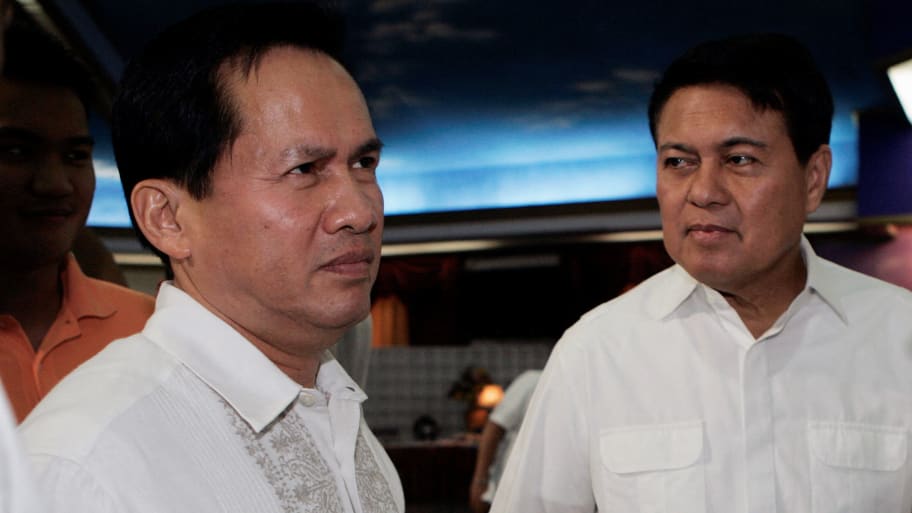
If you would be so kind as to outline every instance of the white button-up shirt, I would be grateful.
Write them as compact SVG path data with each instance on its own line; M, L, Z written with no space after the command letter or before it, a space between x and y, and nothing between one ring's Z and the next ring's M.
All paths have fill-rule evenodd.
M405 511L401 485L390 459L361 419L361 403L367 397L328 353L318 372L315 389L303 389L284 374L246 339L179 289L165 283L159 293L155 312L141 334L114 343L65 378L38 406L21 427L26 447L34 462L40 487L57 512L235 512L239 513L310 512L380 513Z
M664 271L630 292L587 313L559 342L542 375L491 509L496 513L577 512L714 513L909 513L912 509L912 445L912 292L864 276L818 258L804 239L801 247L808 269L807 285L775 324L756 340L720 293L697 282L678 265Z

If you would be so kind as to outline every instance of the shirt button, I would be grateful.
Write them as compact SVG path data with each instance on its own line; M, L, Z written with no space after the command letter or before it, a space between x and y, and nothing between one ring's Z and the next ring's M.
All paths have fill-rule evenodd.
M307 407L312 407L315 403L315 399L312 394L306 392L302 392L300 396L300 400L303 405Z

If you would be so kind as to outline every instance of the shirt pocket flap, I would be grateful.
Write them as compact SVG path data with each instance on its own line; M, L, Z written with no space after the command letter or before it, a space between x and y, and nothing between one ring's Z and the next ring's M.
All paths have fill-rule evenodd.
M824 422L810 422L808 436L812 451L816 458L828 466L880 471L896 471L904 464L907 457L908 434L906 428L846 423Z
M620 428L603 429L600 434L600 451L602 462L609 471L619 474L678 469L692 465L698 461L703 451L703 424L701 420L682 423L655 425L627 426Z

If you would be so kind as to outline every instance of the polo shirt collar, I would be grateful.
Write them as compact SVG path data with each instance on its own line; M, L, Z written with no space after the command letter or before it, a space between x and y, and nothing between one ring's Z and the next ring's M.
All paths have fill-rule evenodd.
M142 333L177 359L218 394L258 433L282 414L299 395L302 387L286 375L257 348L233 328L170 282L161 285L156 301L156 309Z
M63 287L63 303L77 320L87 317L106 318L112 316L117 312L117 307L106 300L106 294L99 292L94 280L85 276L73 255L68 254L61 276Z

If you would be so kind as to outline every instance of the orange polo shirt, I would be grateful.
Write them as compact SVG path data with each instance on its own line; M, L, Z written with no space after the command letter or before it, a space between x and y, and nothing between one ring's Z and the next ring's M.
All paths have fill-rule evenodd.
M42 397L69 372L97 353L111 341L139 332L154 309L154 299L150 296L124 287L85 276L71 254L60 279L63 285L63 301L56 319L35 351L21 326L15 318L7 314L0 315L0 376L17 419L21 422Z

